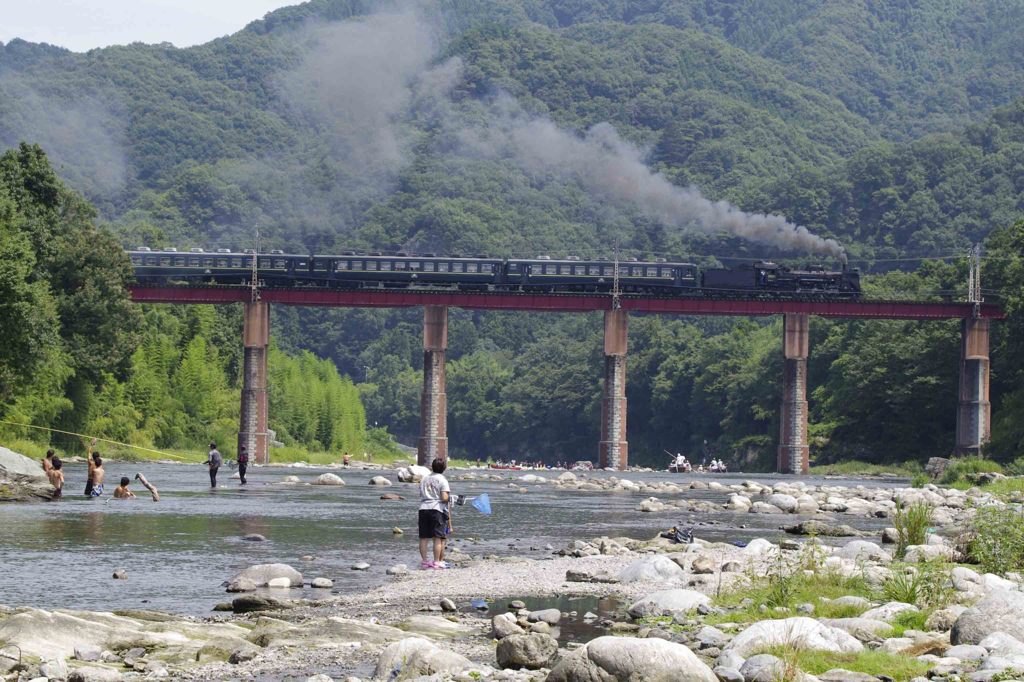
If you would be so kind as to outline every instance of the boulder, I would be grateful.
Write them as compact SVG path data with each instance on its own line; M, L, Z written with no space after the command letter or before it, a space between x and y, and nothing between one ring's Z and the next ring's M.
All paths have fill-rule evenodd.
M979 660L988 656L989 652L984 646L974 645L962 644L948 648L943 654L944 657L950 657L962 660Z
M908 611L919 611L917 607L911 604L900 602L890 602L864 612L861 616L863 618L891 622L901 613Z
M320 589L324 589L333 588L334 585L332 580L324 577L316 577L311 582L311 587Z
M492 617L492 637L499 640L512 635L522 634L526 633L517 623L514 615L510 613L505 613Z
M950 606L934 611L927 619L925 623L925 629L934 632L945 632L951 630L956 620L968 607L961 605L950 605Z
M831 524L814 519L810 519L799 523L784 527L786 533L797 535L804 535L826 537L852 537L859 536L861 533L852 527L846 524Z
M693 574L711 574L715 572L715 562L708 556L701 555L693 559L690 569Z
M853 636L840 629L828 626L809 617L796 617L778 620L766 620L755 623L735 636L724 650L746 657L755 652L778 646L798 646L805 649L830 651L838 653L857 653L863 650L863 644Z
M428 640L417 637L410 637L389 645L383 650L378 659L373 676L375 679L392 681L409 680L422 676L437 675L448 673L455 673L472 668L473 664L463 656L440 648Z
M22 501L45 500L51 499L54 491L41 467L41 462L31 459L4 447L0 446L0 502L7 501Z
M253 595L246 595L246 596L235 598L231 603L233 613L245 613L265 611L275 611L293 608L291 604L269 597Z
M68 682L120 682L123 678L122 674L118 671L110 668L99 666L78 667L69 673Z
M255 591L257 587L254 581L248 578L234 578L228 582L226 590L229 593L234 593L251 592Z
M545 622L551 625L557 625L561 619L561 614L560 609L552 608L550 609L546 609L533 611L528 614L527 619L530 623L537 622Z
M425 614L414 614L403 621L396 626L404 631L430 638L434 640L441 639L463 637L473 633L474 629L468 626L441 616Z
M774 551L778 548L769 541L763 538L755 538L748 543L743 549L743 553L749 556L761 556Z
M571 483L577 481L577 476L571 472L567 471L562 473L558 476L556 480L562 483Z
M426 467L416 465L408 467L403 467L397 470L396 476L400 482L409 483L415 483L420 481L425 477L430 475L431 471Z
M298 625L294 625L277 619L263 618L256 621L256 626L248 635L249 640L267 648L288 647L309 650L320 648L340 648L348 650L356 647L369 646L380 646L406 639L408 634L396 628L357 620L337 617L311 619Z
M875 543L863 540L855 540L847 543L836 551L835 555L853 562L872 561L877 561L883 563L889 563L892 559L891 555Z
M548 634L536 633L529 634L513 634L503 638L499 641L496 652L498 667L509 669L524 669L535 670L548 667L558 653L558 644L556 639Z
M1024 594L1016 591L994 590L974 605L963 612L956 620L951 631L950 638L951 644L978 644L987 636L996 632L1002 632L1024 642Z
M406 564L396 564L386 569L386 574L396 576L403 576L408 574L409 572L408 568Z
M284 577L277 577L279 578L274 578L268 581L267 587L272 588L283 588L285 589L293 587L290 578Z
M893 626L883 621L857 617L849 618L825 619L818 621L825 625L842 630L863 642L868 641L874 641L889 636L894 630Z
M333 486L345 486L345 481L335 474L331 473L325 473L320 475L312 481L312 485Z
M786 664L776 656L768 654L757 654L745 660L739 671L743 677L744 682L778 682L782 680L790 680L791 676L787 674Z
M641 639L625 637L602 636L594 639L565 656L553 668L547 678L547 682L613 682L718 682L717 676L688 647L658 638Z
M278 578L288 578L292 585L303 585L303 578L301 573L287 564L276 563L274 564L263 564L251 566L235 575L228 581L229 585L233 584L246 585L250 583L256 587L266 587L271 580Z
M391 486L392 482L388 479L380 475L372 477L369 481L369 485L382 486Z
M777 493L769 496L766 500L767 504L771 505L787 513L795 513L799 506L797 499L790 495Z
M633 603L627 611L634 619L648 616L669 615L677 613L685 613L696 609L702 605L709 605L711 600L707 595L692 590L682 589L671 589L654 592Z
M685 574L682 568L670 559L662 555L645 556L633 562L624 568L619 575L619 580L623 583L628 583L644 581L666 581L673 582L682 579Z
M62 657L57 659L44 661L40 664L39 669L40 674L49 680L66 680L68 676L68 668L66 662Z

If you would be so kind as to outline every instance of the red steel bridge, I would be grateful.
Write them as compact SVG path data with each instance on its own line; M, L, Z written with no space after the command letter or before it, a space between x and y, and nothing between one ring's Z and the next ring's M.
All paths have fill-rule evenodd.
M807 398L807 361L809 350L809 317L921 320L961 320L962 333L956 450L963 453L978 452L990 437L989 371L989 321L1005 317L999 305L960 302L888 301L857 299L827 300L798 300L757 296L720 298L681 297L671 298L629 293L614 298L606 294L463 292L439 289L336 289L316 287L266 288L255 291L247 286L209 285L136 285L130 288L133 300L140 303L192 304L245 304L244 346L245 352L239 445L246 445L256 462L268 461L266 370L266 349L269 342L269 305L401 308L424 307L424 369L418 461L426 466L435 458L447 458L445 375L448 308L576 313L602 311L605 318L605 377L598 459L600 467L622 469L628 465L625 390L628 314L784 316L783 355L785 364L778 469L782 473L808 473Z

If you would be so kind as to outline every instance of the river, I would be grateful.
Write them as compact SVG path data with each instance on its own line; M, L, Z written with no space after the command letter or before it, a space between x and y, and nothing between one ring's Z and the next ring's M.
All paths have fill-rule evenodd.
M107 495L98 501L83 498L85 465L67 464L65 497L59 502L0 506L0 559L5 575L0 601L6 605L101 610L144 608L203 616L226 597L221 582L251 564L281 562L297 567L307 580L320 576L333 579L335 592L361 591L386 581L385 568L396 563L418 566L415 523L418 487L401 483L385 489L367 484L379 472L395 481L394 472L331 470L346 479L346 487L281 485L284 476L297 475L306 483L328 469L271 467L250 468L247 487L240 487L228 468L222 469L219 488L210 491L205 466L107 463ZM503 482L457 481L459 471L452 471L453 492L471 495L488 492L495 512L488 517L467 506L455 509L455 545L472 554L519 554L540 559L551 554L544 546L564 547L569 541L606 535L648 538L675 523L697 524L696 535L711 540L744 540L759 536L779 536L779 525L795 522L793 516L720 513L694 514L681 510L658 513L634 512L642 494L564 491L545 485L527 485L529 492L520 494ZM145 490L133 483L138 499L123 502L108 497L121 475L133 476L140 470L160 489L161 501L154 504ZM750 479L767 483L780 477L765 475L676 475L662 472L624 474L632 480L717 480L726 484ZM725 502L722 492L688 491L684 497ZM304 588L280 593L290 598L323 596L327 591ZM881 528L887 520L842 519L862 528ZM883 481L835 481L839 485L893 485L893 480ZM398 492L405 501L379 501L383 492ZM242 541L241 536L254 533L266 536L267 542ZM364 561L372 565L368 571L351 570L352 564ZM127 571L127 580L111 579L115 568ZM395 525L405 530L405 535L393 535ZM820 484L823 479L807 478L809 484ZM507 472L509 479L527 472ZM555 477L559 472L535 472Z

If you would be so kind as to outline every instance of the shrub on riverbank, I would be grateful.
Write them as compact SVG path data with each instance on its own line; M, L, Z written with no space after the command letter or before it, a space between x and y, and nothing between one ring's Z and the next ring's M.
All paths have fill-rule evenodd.
M924 675L930 666L926 663L901 654L895 654L877 650L866 649L856 654L846 654L828 651L795 649L791 647L773 647L759 653L768 653L776 656L785 662L787 670L795 671L799 670L812 675L819 675L833 669L838 668L874 676L886 676L896 682L906 682L916 677Z
M1003 575L1009 572L1024 569L1024 512L1008 507L987 506L979 508L967 532L961 539L961 546L968 559L978 564L982 571Z
M912 545L921 545L926 543L928 530L931 525L934 513L931 506L922 502L916 502L907 506L897 504L893 518L894 525L897 532L897 543L894 556L898 559L904 558L908 547Z
M939 484L954 486L969 486L976 484L975 475L982 473L1003 473L1003 467L996 462L975 457L953 459L939 479Z

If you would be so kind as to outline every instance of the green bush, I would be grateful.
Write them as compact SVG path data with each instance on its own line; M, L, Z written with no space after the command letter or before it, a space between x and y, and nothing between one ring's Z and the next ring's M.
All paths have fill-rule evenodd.
M950 464L940 478L939 483L946 485L954 485L958 483L973 483L972 475L982 473L1003 473L1003 469L997 462L974 457L951 460Z
M913 604L921 608L939 608L949 603L953 593L950 584L950 571L948 565L937 562L926 562L913 567L907 567L903 570L896 569L881 585L881 596L887 601L894 601ZM908 621L907 626L912 625Z
M1024 512L1010 507L985 506L979 509L961 543L962 550L970 561L978 564L983 571L1003 575L1009 572L1024 569Z
M897 559L902 559L905 555L908 546L925 544L928 530L932 523L933 510L929 505L923 502L915 502L908 506L897 504L893 519L898 538L895 553Z

